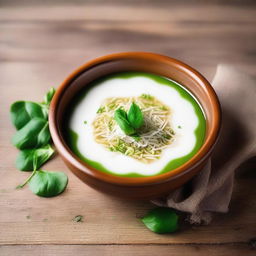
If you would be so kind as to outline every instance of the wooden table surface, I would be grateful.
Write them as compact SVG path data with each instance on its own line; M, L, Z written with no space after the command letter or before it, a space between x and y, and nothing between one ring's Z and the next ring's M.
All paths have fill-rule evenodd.
M32 194L27 187L16 191L15 186L22 182L29 174L16 170L14 163L18 151L9 143L14 130L9 121L9 105L16 100L28 100L41 101L43 94L52 86L57 87L72 70L90 59L109 53L124 51L150 51L165 54L182 60L193 66L211 80L218 63L232 64L251 74L256 75L255 65L256 25L256 5L251 1L209 1L187 1L187 5L179 1L137 1L133 0L119 1L96 0L90 1L60 1L17 1L1 1L0 12L0 127L0 169L1 173L0 192L0 255L77 255L205 255L255 255L256 240L256 202L255 169L243 174L237 175L229 214L218 214L209 226L191 226L183 223L180 232L168 235L158 235L151 232L144 227L138 218L154 207L150 202L133 202L115 199L94 190L84 184L69 171L58 156L45 165L46 170L64 171L69 177L68 189L60 196L48 199L38 197ZM71 220L77 215L84 215L84 221L77 223ZM255 165L255 159L248 164Z

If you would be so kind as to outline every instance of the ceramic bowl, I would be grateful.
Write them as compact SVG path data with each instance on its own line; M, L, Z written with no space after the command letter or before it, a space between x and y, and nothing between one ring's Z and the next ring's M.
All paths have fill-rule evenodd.
M67 77L57 90L50 106L49 117L49 122L52 138L57 150L70 170L86 184L96 189L106 193L121 197L135 199L153 199L167 194L173 190L179 187L189 180L203 168L210 156L218 137L221 123L221 108L216 93L210 84L199 72L187 65L173 58L152 53L136 52L129 52L107 55L90 61L80 67ZM206 135L204 143L200 149L191 159L181 166L169 172L157 175L146 177L121 177L102 172L90 166L78 158L70 149L64 139L64 127L63 122L67 107L77 93L96 79L106 75L123 71L138 71L151 73L169 78L185 86L197 99L203 108L206 118Z

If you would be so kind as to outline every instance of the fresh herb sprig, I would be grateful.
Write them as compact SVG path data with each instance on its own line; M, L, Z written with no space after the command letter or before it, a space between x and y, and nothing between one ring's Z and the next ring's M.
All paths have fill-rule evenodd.
M117 123L126 135L134 137L137 139L139 138L138 131L140 129L144 122L143 114L140 108L137 104L133 102L131 105L129 110L128 113L126 111L121 108L117 109L114 114L114 118Z
M19 101L12 104L10 109L11 115L11 120L17 131L12 140L14 146L21 150L16 160L16 167L22 171L33 171L32 173L25 182L16 188L22 188L28 183L31 190L36 195L44 197L50 197L58 195L65 190L68 180L66 174L59 172L50 172L39 170L40 167L51 158L54 153L54 149L50 146L51 137L49 129L48 116L49 105L55 93L55 89L51 88L44 98L44 101L40 103L24 101Z

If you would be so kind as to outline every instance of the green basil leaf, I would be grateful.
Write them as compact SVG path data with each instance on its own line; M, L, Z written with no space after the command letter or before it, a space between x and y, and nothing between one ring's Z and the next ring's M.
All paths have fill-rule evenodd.
M41 118L47 120L47 114L39 104L32 102L19 101L12 104L10 110L11 116L11 120L13 124L18 130L24 127L31 119L36 118Z
M22 171L32 171L35 169L39 169L44 163L50 159L54 152L54 150L49 144L44 147L36 149L26 149L21 151L18 156L16 160L16 168ZM33 164L35 160L34 158L36 158L36 165L34 168Z
M41 118L33 118L22 128L16 132L17 133L13 136L12 141L13 145L20 149L29 149L43 146L49 143L51 137L50 134L49 128L48 121L45 120Z
M51 88L50 89L44 97L44 102L43 103L47 105L50 105L50 103L55 93L55 89L53 87Z
M132 126L136 129L138 129L142 126L144 121L142 112L139 106L133 102L129 110L128 115L128 120Z
M35 194L42 197L51 197L56 196L64 191L66 187L68 182L68 178L66 174L62 172L51 172L40 170L38 171L36 171L36 172L29 182L29 186L31 191Z
M150 211L147 215L142 218L142 222L146 225L147 228L156 233L169 233L174 232L177 230L178 226L178 216L174 211L169 208L159 207L161 208L156 208Z
M135 133L136 132L134 128L131 125L127 119L127 115L125 111L124 110L119 108L119 109L116 110L114 114L114 118L120 127L124 132L127 135L131 135Z
M37 136L37 147L40 147L46 145L51 139L51 137L49 129L49 125L48 121L47 121L44 126L40 131Z

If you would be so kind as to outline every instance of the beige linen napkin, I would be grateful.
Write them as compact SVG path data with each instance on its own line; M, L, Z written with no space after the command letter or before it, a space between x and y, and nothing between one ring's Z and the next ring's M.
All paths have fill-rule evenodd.
M158 206L165 206L189 213L188 220L192 223L210 223L212 216L212 212L217 212L224 213L228 211L228 207L231 199L233 188L234 171L246 160L256 155L256 81L251 77L228 65L218 65L212 84L218 95L222 106L223 116L220 138L216 146L211 159L202 171L189 182L182 187L172 192L167 197L151 201Z

